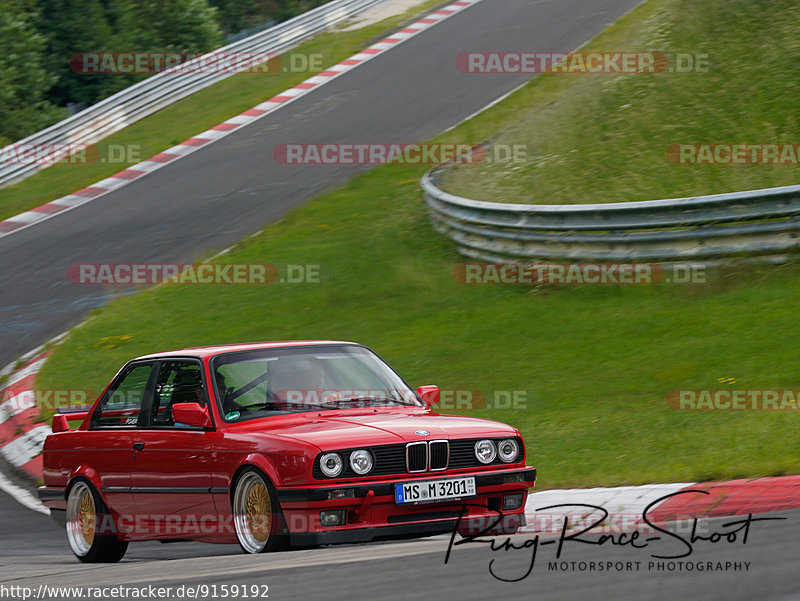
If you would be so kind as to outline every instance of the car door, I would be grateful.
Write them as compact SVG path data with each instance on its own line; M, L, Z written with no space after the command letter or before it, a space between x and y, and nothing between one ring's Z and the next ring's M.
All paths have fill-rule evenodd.
M132 487L140 523L148 522L150 527L170 536L195 536L203 528L211 528L216 516L211 491L212 431L174 422L170 409L175 403L195 402L208 406L207 387L203 377L201 363L195 359L169 359L158 361L152 399L140 426L135 434L132 476Z
M113 381L93 413L89 428L85 436L81 437L80 463L91 467L97 474L100 481L102 494L111 511L127 517L133 515L136 509L134 498L131 493L134 446L134 437L143 418L143 408L147 403L154 381L153 362L137 362L127 365Z

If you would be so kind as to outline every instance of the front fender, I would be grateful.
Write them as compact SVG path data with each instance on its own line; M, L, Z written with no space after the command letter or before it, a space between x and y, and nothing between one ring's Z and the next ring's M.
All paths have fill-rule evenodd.
M282 480L275 466L270 462L266 456L260 453L250 453L242 458L236 467L230 484L231 492L234 479L244 468L251 466L258 468L268 477L272 484L276 487L282 486Z

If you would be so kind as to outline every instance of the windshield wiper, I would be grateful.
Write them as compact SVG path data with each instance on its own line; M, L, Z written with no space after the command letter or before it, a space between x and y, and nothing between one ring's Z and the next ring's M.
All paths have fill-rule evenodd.
M260 409L275 409L280 410L281 406L285 406L285 410L293 411L304 411L316 409L327 410L335 409L344 406L359 403L363 403L367 406L372 406L373 403L391 403L403 406L415 406L394 397L375 396L365 395L338 398L330 394L328 397L318 402L299 401L295 402L278 400L271 400L264 403L256 403L247 407L256 407Z
M406 403L394 397L370 396L356 396L340 398L331 401L331 404L343 404L372 402L385 403L394 403L405 406L411 406Z

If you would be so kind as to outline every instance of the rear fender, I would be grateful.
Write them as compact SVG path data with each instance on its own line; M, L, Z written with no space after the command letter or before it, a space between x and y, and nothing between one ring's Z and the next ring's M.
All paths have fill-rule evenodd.
M107 500L102 491L102 487L100 478L96 471L91 466L81 465L77 467L70 473L67 486L67 493L78 477L79 478L83 478L89 481L101 497L104 503L108 506Z

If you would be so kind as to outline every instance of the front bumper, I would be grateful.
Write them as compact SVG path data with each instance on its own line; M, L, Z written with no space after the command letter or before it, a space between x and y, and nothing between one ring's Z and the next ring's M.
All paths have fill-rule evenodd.
M528 489L535 485L536 471L533 467L477 473L473 472L408 475L392 480L382 480L363 484L340 482L310 487L276 490L292 545L316 545L428 536L453 532L483 533L488 526L495 526L485 534L512 534L525 524L524 512ZM394 485L399 483L456 478L474 475L476 482L476 495L462 500L398 505L394 497ZM347 522L342 525L328 527L320 525L320 511L345 510ZM504 495L521 494L521 506L512 510L502 510ZM329 492L343 489L347 491L348 497L329 499Z

